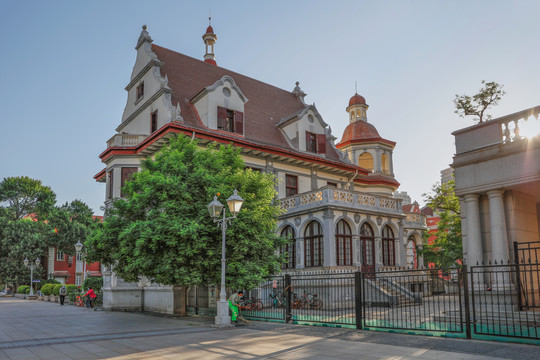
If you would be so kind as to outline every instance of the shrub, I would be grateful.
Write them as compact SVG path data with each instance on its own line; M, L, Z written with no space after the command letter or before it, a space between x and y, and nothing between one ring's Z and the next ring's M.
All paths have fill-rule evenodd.
M53 290L54 284L46 284L42 286L41 291L43 295L51 295L51 294Z
M59 291L62 286L62 284L50 284L53 285L52 295L53 293L54 295L59 296Z
M30 291L31 289L28 285L27 289L26 287L24 293L26 294L30 294Z
M68 284L70 285L66 285L67 294L74 293L78 293L80 290L78 286L73 284Z
M29 286L27 285L22 285L18 287L16 292L21 294L25 294L26 292L27 287L29 290Z
M96 294L100 291L103 285L103 278L101 277L88 277L84 280L83 287L83 291L84 291L90 287L92 287L92 288Z
M48 279L43 283L46 284L60 284L60 281L50 278L52 279Z

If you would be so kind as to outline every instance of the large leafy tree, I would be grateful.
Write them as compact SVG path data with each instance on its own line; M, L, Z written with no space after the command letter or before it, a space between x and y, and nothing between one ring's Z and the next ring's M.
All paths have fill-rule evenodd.
M455 182L452 180L447 183L434 185L431 193L423 195L426 204L434 210L440 218L436 230L424 234L426 242L430 237L433 243L424 246L421 252L424 256L424 260L428 263L432 263L439 267L448 267L460 265L463 257L462 238L461 227L460 206L458 198L455 194Z
M277 272L283 260L276 251L282 245L284 240L275 235L276 220L280 210L275 202L275 180L272 175L246 169L237 148L226 146L203 148L198 145L197 141L183 136L172 139L153 157L142 162L142 168L125 187L126 198L116 200L106 214L103 227L95 232L87 243L90 258L114 266L116 272L127 281L136 281L142 276L160 284L188 286L215 284L220 283L221 232L209 215L207 207L215 195L226 207L226 200L236 188L245 201L241 211L227 228L226 258L227 262L227 285L236 288L250 288L256 286L264 276Z
M498 103L505 94L503 86L495 82L488 82L482 80L483 87L478 91L478 93L472 96L466 95L455 95L454 102L456 108L455 112L461 117L470 116L475 116L474 121L478 121L480 123L491 119L491 115L486 114L486 112L489 108L498 104Z
M36 217L43 217L54 205L56 200L56 196L52 190L48 187L43 185L41 181L24 176L19 177L13 177L5 178L0 184L0 205L2 205L2 212L0 215L8 219L15 220L19 220L27 216L32 214Z

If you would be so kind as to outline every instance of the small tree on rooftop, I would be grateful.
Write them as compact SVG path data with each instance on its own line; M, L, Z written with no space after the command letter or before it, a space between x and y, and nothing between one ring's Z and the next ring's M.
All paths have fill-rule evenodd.
M456 108L455 113L463 118L466 116L475 116L474 121L478 121L480 123L491 119L491 115L486 114L486 111L491 107L496 105L506 93L503 89L503 86L495 82L487 82L482 79L483 88L480 89L478 93L472 96L464 95L455 95L454 102Z

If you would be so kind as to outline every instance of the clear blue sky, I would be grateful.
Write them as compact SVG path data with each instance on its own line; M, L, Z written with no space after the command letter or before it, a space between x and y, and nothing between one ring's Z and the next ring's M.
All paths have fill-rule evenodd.
M382 137L398 142L394 152L394 171L402 189L422 204L421 194L429 191L439 179L439 172L450 164L455 150L452 132L473 123L454 114L452 100L455 94L474 94L483 79L504 84L507 94L491 114L498 116L540 105L540 33L539 26L540 2L536 1L263 1L0 1L0 21L3 33L0 54L0 117L2 124L0 178L25 175L41 180L55 191L59 203L79 199L89 204L98 215L105 196L105 187L91 178L104 167L98 157L120 121L127 95L124 89L129 80L136 53L134 49L142 25L147 24L154 43L200 59L204 53L202 35L208 25L209 10L218 40L215 49L218 65L291 91L296 80L307 94L306 101L315 104L339 140L348 121L345 109L357 83L359 92L369 103L368 121L375 125Z

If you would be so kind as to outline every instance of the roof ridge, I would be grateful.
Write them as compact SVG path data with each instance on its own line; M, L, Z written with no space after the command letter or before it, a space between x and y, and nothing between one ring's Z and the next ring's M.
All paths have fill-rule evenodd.
M217 65L211 65L212 66L220 68L234 74L239 76L274 88L280 91L285 92L292 95L296 95L291 91L290 91L283 89L271 84L265 82L246 75L241 74L237 72L221 66ZM169 51L187 58L197 61L201 63L210 65L199 59L193 57L165 47L155 44L151 44L152 47L156 46L167 51Z

